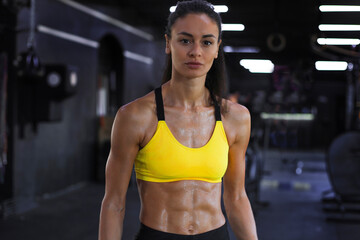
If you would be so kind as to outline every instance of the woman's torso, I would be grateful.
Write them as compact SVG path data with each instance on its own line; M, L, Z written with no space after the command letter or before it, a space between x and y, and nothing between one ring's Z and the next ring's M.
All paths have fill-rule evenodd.
M213 183L204 181L192 180L186 180L170 182L150 182L137 179L141 203L140 221L147 226L157 230L173 233L191 235L206 232L218 228L226 222L221 209L221 183ZM190 148L200 148L206 145L212 136L216 124L213 106L195 107L191 109L187 109L177 106L172 106L165 101L164 107L166 118L166 124L174 137L181 144ZM158 121L157 121L156 110L153 111L154 116L149 119L142 142L140 147L144 147L153 137L157 128ZM154 99L154 94L150 94L146 97L151 108L156 109L156 105Z

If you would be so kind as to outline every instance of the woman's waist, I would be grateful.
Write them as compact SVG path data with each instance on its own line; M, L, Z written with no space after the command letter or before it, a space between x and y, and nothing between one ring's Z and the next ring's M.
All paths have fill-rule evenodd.
M162 209L166 209L168 211L180 212L203 211L207 211L212 212L221 211L221 183L214 183L196 180L185 180L170 182L151 182L137 179L139 195L140 193L142 207L147 209L155 211Z
M159 209L156 211L150 210L142 207L140 214L140 221L144 224L149 227L163 232L179 234L186 235L191 235L204 233L218 228L225 224L225 218L221 211L207 210L185 210L181 211L177 210L176 211L169 209Z
M141 198L141 206L140 220L146 225L152 228L165 232L170 232L180 234L196 234L212 230L224 224L225 220L221 208L221 184L217 183L209 183L201 181L184 181L169 183L154 183L143 181L139 181L139 191Z

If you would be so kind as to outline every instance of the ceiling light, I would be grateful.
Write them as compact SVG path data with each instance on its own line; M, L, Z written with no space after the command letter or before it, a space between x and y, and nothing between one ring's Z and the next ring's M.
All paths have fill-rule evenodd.
M314 114L310 113L270 113L262 112L259 116L263 119L282 120L287 120L304 121L309 121L314 120L315 117Z
M360 43L360 39L356 39L338 38L318 38L317 40L318 44L323 45L359 45Z
M214 8L215 12L221 13L228 12L228 7L225 5L215 5Z
M319 26L319 30L322 31L360 31L360 25L341 24L340 24L320 24Z
M245 27L243 24L222 24L222 31L244 31Z
M348 65L348 63L344 61L317 61L315 64L316 69L319 71L344 71L347 69Z
M240 65L247 69L252 73L272 73L274 69L274 65L270 60L252 59L243 59L240 61Z
M350 5L321 5L319 8L321 12L360 12L360 6Z
M234 53L259 53L260 51L260 49L256 47L236 47L228 46L224 46L223 50L225 51L223 52Z
M228 7L225 5L213 5L214 7L214 11L218 13L221 13L228 12ZM171 6L170 8L170 12L175 12L176 8L176 6Z

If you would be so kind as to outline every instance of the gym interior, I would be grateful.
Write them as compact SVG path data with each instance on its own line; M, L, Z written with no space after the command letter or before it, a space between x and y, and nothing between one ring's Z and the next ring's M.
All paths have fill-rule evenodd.
M165 64L165 51L164 30L171 7L176 5L177 1L115 0L0 0L0 240L36 239L69 240L78 239L97 239L100 207L104 193L105 167L110 147L110 135L115 114L120 107L160 86ZM360 0L329 0L313 1L259 0L243 1L215 0L210 2L219 8L223 23L237 28L224 28L222 33L227 72L226 97L247 107L251 114L252 131L246 155L246 189L255 217L259 240L359 240L360 233ZM135 176L133 174L128 188L123 240L131 240L139 227L138 216L140 209ZM230 228L231 240L235 238Z

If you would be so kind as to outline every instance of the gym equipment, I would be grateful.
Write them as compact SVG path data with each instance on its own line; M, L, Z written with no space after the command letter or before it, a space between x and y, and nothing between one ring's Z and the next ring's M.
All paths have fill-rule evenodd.
M78 69L73 66L61 64L45 64L45 73L43 81L43 86L44 90L47 94L49 99L56 101L60 101L70 96L71 96L77 92L78 84Z
M25 126L28 122L32 124L33 132L37 132L39 122L61 121L62 117L62 105L61 101L71 96L76 93L78 86L78 71L76 67L63 64L42 64L39 57L36 52L35 47L35 35L36 31L35 20L36 15L35 6L35 0L31 0L30 9L30 16L29 20L30 26L27 44L27 49L19 54L17 58L14 62L16 69L18 84L18 113L19 132L20 138L24 138L25 132Z
M245 170L245 187L249 200L252 205L254 213L255 215L257 210L268 206L269 203L260 201L260 185L264 171L264 166L262 152L260 147L259 142L262 137L262 132L258 129L254 128L250 137L250 140L245 156L246 165Z
M326 212L328 220L350 221L360 221L360 143L360 132L351 131L341 135L338 137L331 143L326 160L327 167L327 171L332 188L333 189L323 192L323 198L322 196L323 210Z

